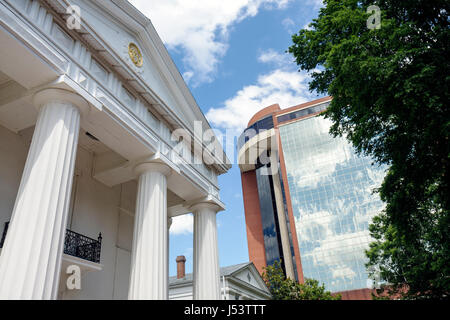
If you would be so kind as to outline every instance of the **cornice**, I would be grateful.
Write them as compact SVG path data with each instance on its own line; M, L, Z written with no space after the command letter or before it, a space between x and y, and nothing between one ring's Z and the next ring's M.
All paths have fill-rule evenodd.
M157 93L150 88L140 72L136 72L135 68L120 55L123 52L118 52L110 47L106 41L81 17L81 30L77 32L69 30L64 30L81 41L89 50L95 58L117 77L128 90L148 104L150 109L158 118L172 129L183 128L192 136L192 140L201 145L206 155L214 160L212 165L219 175L228 171L231 167L229 160L223 152L225 159L218 158L210 153L203 142L194 135L193 130L187 122L173 111ZM156 65L165 82L182 111L189 114L193 112L195 116L194 120L201 120L206 126L205 130L211 128L192 95L149 19L145 17L142 13L125 0L113 0L109 1L97 1L90 4L98 7L130 30L141 43L143 51L147 53L149 57L156 60ZM37 0L50 10L59 21L65 14L65 9L73 3L68 0ZM126 77L117 71L118 67L126 73ZM130 85L130 81L137 85L138 89ZM187 105L189 110L184 109ZM223 146L219 144L223 151ZM89 42L86 38L90 37Z
M102 109L121 125L142 141L151 150L155 152L160 149L172 151L172 145L168 144L164 133L161 128L167 131L165 126L153 125L153 120L149 121L144 116L149 114L148 109L142 102L136 103L135 107L142 111L131 110L124 101L119 89L122 84L116 74L109 68L105 68L109 73L105 79L101 79L92 73L92 67L93 63L91 57L95 52L91 54L85 40L81 41L83 34L75 36L60 27L65 24L60 15L48 10L48 6L42 6L43 2L49 1L60 4L59 12L64 12L62 3L67 3L67 1L59 0L40 0L32 3L32 10L21 10L20 4L14 0L7 0L0 3L0 18L2 25L6 22L9 27L21 26L16 31L24 30L18 35L18 39L35 51L43 47L44 51L35 53L43 56L48 50L53 54L48 57L42 57L44 61L48 62L49 66L57 69L55 75L56 79L45 83L45 86L58 87L62 86L81 95L93 106L99 111ZM218 193L216 177L217 169L204 165L200 169L182 160L178 165L183 171L183 175L201 189L214 195ZM54 31L60 29L67 33L66 37L56 39ZM175 152L170 152L170 162L177 158ZM32 87L28 93L34 92L42 87ZM67 40L70 44L70 50L66 48ZM59 66L65 69L59 71ZM222 172L226 172L227 168L224 168ZM108 46L103 48L108 51ZM5 14L8 19L4 20ZM97 50L91 46L93 51Z
M211 126L201 110L170 55L156 31L151 21L137 9L126 0L113 0L109 1L101 1L96 3L121 22L125 26L130 29L143 44L151 57L159 60L157 66L163 65L167 68L159 68L159 71L164 75L166 83L177 96L177 98L182 108L183 101L189 106L190 112L194 112L195 116L195 120L200 120L206 125L206 129L211 129ZM171 111L170 107L165 104L163 100L153 93L158 98L160 105L166 107L164 111L170 114L173 119L178 123L178 127L183 128L188 131L196 142L202 145L204 151L206 147L203 142L199 141L188 124ZM220 159L207 152L210 157L214 159L216 169L221 173L228 171L231 167L229 159L225 156L225 159ZM135 78L141 78L141 75L134 73ZM58 0L62 2L67 0ZM127 18L128 15L131 19Z

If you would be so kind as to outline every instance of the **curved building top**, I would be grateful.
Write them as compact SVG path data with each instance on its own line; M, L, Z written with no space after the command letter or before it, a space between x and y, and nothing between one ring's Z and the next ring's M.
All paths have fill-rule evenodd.
M277 103L264 108L257 112L250 120L247 127L238 139L238 151L240 151L245 144L255 136L259 135L260 131L266 131L287 123L300 120L308 117L317 115L324 111L328 107L329 103L332 99L333 98L329 96L308 102L284 109L281 109Z
M274 104L274 105L269 106L257 112L250 120L247 126L248 127L252 126L254 123L260 120L281 110L280 106L278 104Z

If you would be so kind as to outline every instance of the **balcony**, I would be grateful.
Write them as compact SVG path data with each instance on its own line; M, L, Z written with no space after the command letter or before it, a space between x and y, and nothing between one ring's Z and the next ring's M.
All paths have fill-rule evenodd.
M64 254L74 257L92 262L98 264L100 263L101 245L102 241L102 237L101 232L96 240L83 235L67 229L66 232L64 244ZM2 248L4 243L9 225L9 222L6 222L4 226L3 232L0 243L0 249Z
M96 263L100 263L100 259L102 236L100 232L97 240L93 239L67 229L65 237L64 248L64 253L66 254Z

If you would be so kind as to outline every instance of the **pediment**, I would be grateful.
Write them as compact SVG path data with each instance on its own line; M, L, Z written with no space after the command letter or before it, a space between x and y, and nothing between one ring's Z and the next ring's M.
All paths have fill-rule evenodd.
M245 267L239 270L232 274L233 277L251 285L252 286L269 293L269 291L262 278L253 264L250 264Z
M140 77L153 93L157 95L170 109L189 129L193 130L194 121L198 120L206 122L204 117L179 73L156 32L148 19L144 18L140 13L125 0L101 1L73 0L73 4L80 7L82 20L87 23L96 34L109 48L126 66L135 77ZM136 65L130 55L130 45L135 45L142 56L142 65Z

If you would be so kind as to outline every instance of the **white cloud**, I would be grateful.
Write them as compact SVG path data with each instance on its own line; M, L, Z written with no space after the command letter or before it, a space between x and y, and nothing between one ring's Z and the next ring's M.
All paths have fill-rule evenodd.
M188 72L184 72L183 75L182 75L185 81L185 82L189 82L192 78L194 75L195 74L191 71L186 71Z
M313 8L318 9L322 7L324 7L324 1L322 0L306 0L306 5L312 6Z
M295 23L291 18L284 18L286 19L282 20L282 24L285 29L288 33L292 34L294 33Z
M335 179L333 176L335 174L337 166L347 163L352 158L355 151L351 144L345 137L337 137L330 140L329 136L329 132L332 122L330 119L317 118L309 120L308 126L302 126L296 129L301 130L300 134L304 139L301 150L294 152L286 152L285 157L285 161L288 167L292 168L291 173L295 187L299 189L306 188L317 188L318 184ZM371 195L373 189L379 187L384 178L384 171L375 166L373 167L368 167L364 169L369 179L366 183L364 196L366 196L368 201L372 198ZM354 179L358 181L363 179L363 171L358 171ZM298 167L297 163L305 164ZM314 130L310 129L314 126Z
M265 74L259 76L255 84L248 85L239 90L235 95L224 102L222 107L212 108L207 112L206 116L212 125L229 130L234 133L238 134L247 127L248 122L254 114L263 108L275 104L279 104L281 108L284 108L300 104L311 100L313 96L308 92L308 83L310 79L308 75L295 71L289 71L281 69L277 69Z
M315 267L326 266L331 268L333 278L352 278L356 274L349 264L353 260L365 261L364 250L368 248L370 237L368 230L364 230L341 234L335 232L333 225L337 223L340 217L329 212L325 211L319 211L312 214L306 215L302 212L303 216L294 218L297 226L297 235L301 241L316 241L316 247L311 250L306 250L302 253L307 257L311 257ZM314 235L314 230L318 233Z
M256 83L247 85L242 88L231 97L224 102L222 106L218 107L212 108L206 113L206 117L213 126L227 130L227 134L232 134L238 137L246 127L251 117L260 110L268 106L275 104L279 104L282 109L303 103L314 99L315 95L309 92L309 82L311 79L307 73L297 71L297 66L292 56L283 51L279 52L272 49L268 49L261 52L257 58L260 63L271 65L274 69L258 77Z
M258 61L262 63L266 63L274 65L279 68L286 69L288 69L293 66L294 60L293 56L285 52L278 52L272 49L268 49L268 50L262 52L258 58Z
M320 182L330 180L338 165L346 162L351 158L353 150L351 145L345 138L339 137L333 139L332 144L328 137L329 130L332 124L331 120L319 118L309 120L309 125L315 129L313 130L309 127L301 127L302 135L305 139L300 152L290 153L286 153L285 158L286 163L292 170L292 174L296 188L316 188ZM300 166L294 164L299 163L305 164ZM316 146L320 140L320 148Z
M303 26L303 29L308 30L312 30L313 29L311 25L310 27L310 23L312 22L310 22L308 23Z
M183 215L172 218L172 224L170 228L170 234L175 235L185 235L193 233L193 215L191 214L185 214L187 215Z
M183 0L130 0L130 2L151 19L158 33L168 48L177 49L183 49L185 69L185 79L192 81L193 85L212 81L221 58L225 55L228 47L228 35L230 27L246 18L255 16L261 8L268 9L285 9L291 0L210 0L187 1Z

